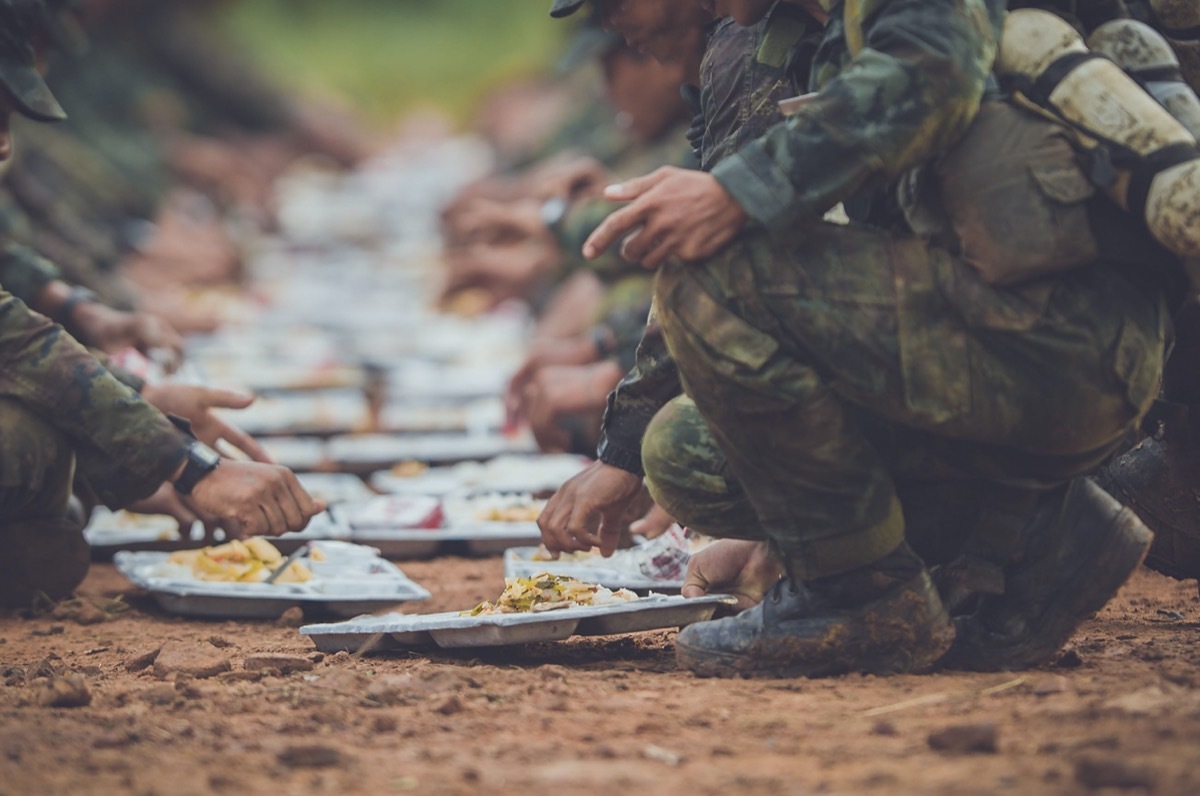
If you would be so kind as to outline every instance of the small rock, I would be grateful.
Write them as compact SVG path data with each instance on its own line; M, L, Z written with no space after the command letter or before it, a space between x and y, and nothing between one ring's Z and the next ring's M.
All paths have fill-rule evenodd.
M338 765L342 760L342 753L337 748L319 745L298 745L288 747L279 752L277 756L279 761L284 765L294 768L311 768L328 767Z
M276 623L278 626L296 628L301 626L305 623L305 619L303 611L299 606L294 606L287 609L281 614Z
M449 716L463 711L464 707L460 699L456 695L452 695L439 706L435 709L438 714Z
M897 736L899 733L894 724L886 720L879 720L872 726L871 733L875 735L886 736Z
M209 637L208 641L215 647L222 649L230 648L234 646L233 642L219 635L214 635Z
M167 684L158 684L142 691L138 694L138 698L150 704L163 706L172 704L179 698L179 694L174 686Z
M1069 681L1066 677L1059 675L1054 675L1041 678L1034 683L1032 689L1033 694L1040 696L1047 696L1052 694L1063 693L1070 690L1070 685Z
M300 671L310 671L314 665L312 661L304 657L282 654L264 653L245 656L243 668L249 671L265 670L269 669L277 671L283 674Z
M66 672L65 674L48 679L38 694L38 704L44 707L82 707L91 703L91 693L83 676L75 672Z
M144 670L153 664L161 651L162 647L157 647L152 650L127 659L124 664L124 668L129 672L134 672Z
M1073 649L1066 649L1052 665L1057 668L1072 669L1081 667L1083 664L1083 660L1077 650Z
M176 641L170 641L163 646L154 663L154 674L161 679L174 675L184 674L199 678L211 677L230 670L232 666L229 656L211 644Z
M314 652L308 655L308 660L314 664L318 664L324 661L326 657L326 654L322 652Z
M930 748L938 751L952 754L973 753L995 753L997 749L998 729L996 723L985 722L977 724L950 726L929 734L928 741Z
M1146 766L1111 758L1088 757L1076 761L1075 770L1075 777L1078 782L1091 789L1106 788L1118 788L1122 789L1143 788L1148 789L1153 786L1153 776Z
M263 678L265 672L259 671L253 671L237 670L224 672L218 675L217 679L223 682L257 682Z
M662 762L670 766L676 766L680 764L683 758L679 754L665 748L654 745L647 745L643 751L643 755L648 759Z
M404 704L412 700L414 689L414 682L412 676L388 674L380 676L373 681L367 689L366 694L367 698L382 705L391 706Z
M390 733L395 731L398 727L398 721L395 716L381 715L375 717L372 723L373 730L377 733Z
M137 739L135 734L128 732L118 732L114 733L109 733L98 736L92 743L93 748L100 749L111 749L124 748L133 744Z

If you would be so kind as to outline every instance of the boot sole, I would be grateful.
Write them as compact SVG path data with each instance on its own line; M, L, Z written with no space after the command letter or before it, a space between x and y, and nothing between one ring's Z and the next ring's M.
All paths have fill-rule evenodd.
M952 648L944 662L946 668L985 671L1024 669L1046 663L1057 653L1083 621L1104 607L1144 560L1153 541L1153 534L1130 508L1123 507L1110 519L1105 540L1086 548L1093 554L1084 559L1077 559L1071 576L1062 580L1062 584L1049 601L1047 610L1031 624L1031 629L1020 643ZM1087 588L1077 588L1081 581L1086 582ZM969 616L959 621L971 621Z

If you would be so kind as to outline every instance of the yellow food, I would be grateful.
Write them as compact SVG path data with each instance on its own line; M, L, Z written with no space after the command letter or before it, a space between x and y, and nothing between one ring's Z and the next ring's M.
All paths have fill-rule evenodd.
M427 472L429 468L428 464L418 461L410 460L406 460L393 465L390 471L393 476L404 478L410 478L420 476Z
M523 504L507 506L499 506L482 509L476 512L477 519L485 521L506 522L532 522L537 520L543 508L543 503L539 502L535 504Z
M638 596L627 588L614 591L602 586L582 582L577 579L543 572L527 578L506 578L504 591L495 603L484 601L473 609L462 614L471 616L493 614L538 612L575 607L612 605L637 600Z
M225 544L207 547L200 550L181 551L171 554L168 563L189 566L197 579L207 581L236 582L261 582L266 580L274 569L283 563L284 558L276 547L264 539L253 537L246 540L234 540ZM312 579L312 572L299 561L293 561L280 575L274 583L301 583Z

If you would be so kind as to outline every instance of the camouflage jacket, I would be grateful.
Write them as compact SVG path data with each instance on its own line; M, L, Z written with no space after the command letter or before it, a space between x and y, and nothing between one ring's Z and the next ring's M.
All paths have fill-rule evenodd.
M880 187L956 142L975 116L994 60L1004 0L845 0L821 0L831 11L826 33L812 65L808 86L819 94L797 114L714 167L712 173L754 220L769 230L784 230L808 219L815 220L839 202Z
M160 413L112 375L59 326L32 310L10 293L0 287L0 395L18 401L80 446L86 446L109 459L112 477L98 489L101 501L115 509L153 493L180 466L186 453L185 437Z
M821 35L821 25L796 6L780 5L766 20L749 29L724 21L713 32L701 66L700 113L689 134L699 146L699 157L706 171L752 143L782 120L777 104L782 99L796 95L807 82L808 68ZM641 474L640 441L645 428L658 409L682 391L678 373L652 314L635 353L634 366L609 397L598 455L602 461Z
M26 247L13 243L0 247L0 284L14 296L29 306L33 306L44 288L53 281L61 278L60 272L52 263Z
M1004 2L998 0L823 0L832 13L808 71L804 60L811 49L805 44L807 29L782 5L761 24L753 64L773 65L790 78L795 93L801 93L805 83L820 95L787 121L773 124L712 166L711 172L756 222L770 230L785 229L805 219L816 219L840 201L882 186L954 143L975 117L994 58ZM609 397L599 452L602 462L641 474L640 442L646 426L661 407L681 391L680 381L652 315L633 368ZM732 107L753 108L760 88L719 97L717 76L725 77L727 86L738 86L720 62L720 70L709 64L710 86L700 95L716 106L703 112L718 120ZM712 48L722 59L737 58L736 51ZM726 135L739 135L736 127Z

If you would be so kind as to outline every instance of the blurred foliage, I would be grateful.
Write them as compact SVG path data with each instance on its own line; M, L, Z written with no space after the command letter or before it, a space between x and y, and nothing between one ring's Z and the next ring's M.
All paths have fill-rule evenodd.
M550 70L569 33L569 27L548 17L550 0L245 0L227 5L223 22L267 72L286 86L343 97L369 120L382 125L390 124L406 111L432 104L447 111L456 122L467 123L481 96L497 84Z

